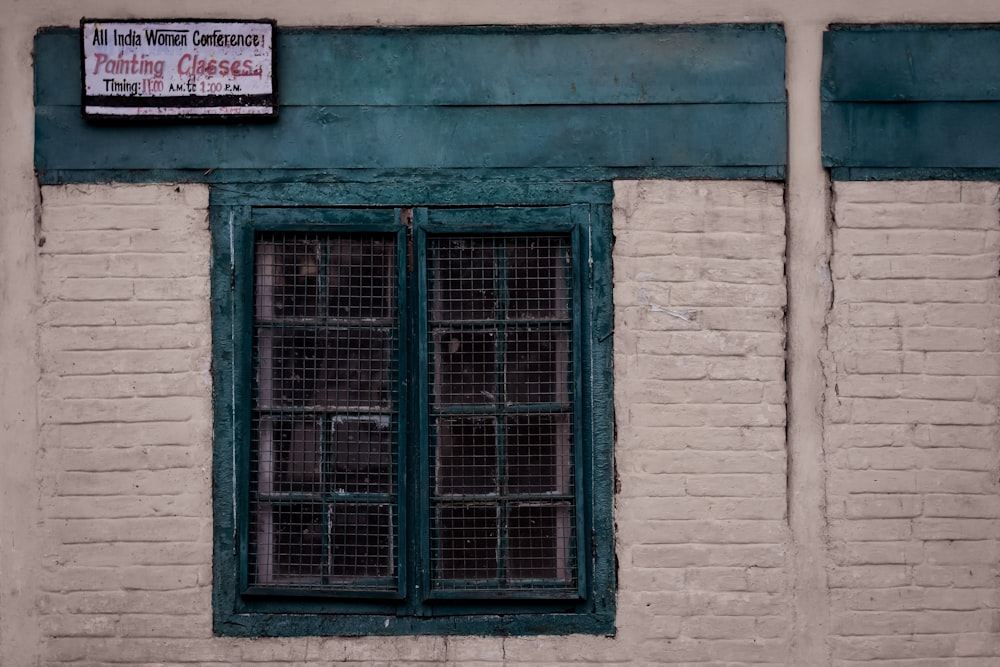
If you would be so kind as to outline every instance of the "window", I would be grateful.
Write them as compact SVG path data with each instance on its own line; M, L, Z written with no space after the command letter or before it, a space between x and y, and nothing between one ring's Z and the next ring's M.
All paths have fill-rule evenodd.
M237 226L233 209L225 227L216 227L216 246L231 234L230 275L215 271L216 304L231 311L230 327L216 326L217 381L228 374L233 390L229 402L217 392L217 426L216 505L216 630L222 634L281 634L601 632L613 631L613 567L610 529L609 442L596 436L595 419L609 418L608 409L594 410L596 388L607 387L608 361L595 337L595 271L606 271L607 250L594 254L591 204L557 206L446 208L256 208Z

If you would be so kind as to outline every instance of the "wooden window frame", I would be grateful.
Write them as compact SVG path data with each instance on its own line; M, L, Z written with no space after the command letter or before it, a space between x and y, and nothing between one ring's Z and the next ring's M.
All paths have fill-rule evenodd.
M260 207L236 202L232 190L213 194L211 217L213 237L213 334L215 390L215 454L214 477L215 543L213 598L215 633L228 636L349 635L378 634L608 634L614 631L615 572L611 504L613 490L611 386L610 208L606 202L551 200L514 205L498 202L472 203L459 207L424 205L411 208L336 201L327 206L276 206L265 200ZM428 392L407 385L407 368L418 369L417 384L427 383L427 308L414 307L413 286L400 299L401 316L422 343L399 346L401 393L410 398L401 401L399 468L398 591L368 590L362 585L338 590L276 589L248 586L248 477L253 299L254 234L261 231L396 231L406 245L399 260L408 264L406 282L425 281L427 235L447 233L504 235L566 233L572 242L574 363L573 410L575 496L577 573L574 591L546 592L543 587L481 593L459 590L432 591L427 533L428 489L419 472L428 459ZM462 211L478 214L462 220ZM389 217L391 223L367 221Z

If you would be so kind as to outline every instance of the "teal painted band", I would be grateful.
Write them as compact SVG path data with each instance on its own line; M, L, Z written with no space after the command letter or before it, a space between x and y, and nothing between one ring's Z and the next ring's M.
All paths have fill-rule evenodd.
M831 178L835 181L914 181L937 180L964 181L1000 181L1000 167L989 169L933 168L870 168L836 167L831 170Z
M279 28L276 38L276 60L282 106L490 106L691 103L784 103L784 32L775 24L741 25L581 27L527 27L512 26L411 28ZM35 40L37 106L80 106L80 50L78 30L42 31Z
M671 168L706 171L705 177L727 177L714 169L782 170L786 162L786 107L784 87L784 33L778 25L738 25L511 28L507 27L396 29L288 29L278 32L276 57L281 110L273 123L91 123L80 117L80 50L78 30L45 30L35 39L36 168L41 171L86 170L123 173L147 171L199 170L207 181L210 170L467 169L648 169L654 177Z
M994 102L852 103L826 103L823 108L823 163L828 167L919 169L987 169L1000 167L1000 101Z
M323 169L570 168L593 165L607 167L655 167L768 166L785 164L785 108L783 104L694 104L506 107L285 107L275 124L95 125L83 121L76 107L39 107L36 111L36 168L41 169L275 169Z
M835 26L824 35L824 55L822 75L823 100L868 102L889 101L1000 101L1000 25L892 25L887 26Z
M988 176L1000 168L1000 41L1000 25L883 25L879 26L834 26L825 34L822 80L823 165L832 168L835 180L907 180L937 178L962 180Z
M40 185L119 182L128 183L208 183L226 188L234 184L258 183L257 190L271 184L286 185L291 183L321 185L329 191L330 187L360 190L367 184L390 181L398 186L407 185L410 191L409 201L419 204L440 201L443 192L459 185L479 182L486 179L517 183L524 192L548 190L555 186L579 188L581 192L601 188L610 192L609 182L617 180L672 179L716 179L784 181L786 173L785 166L735 167L657 167L617 168L586 167L567 169L427 170L339 170L205 169L191 170L163 169L130 170L48 169L36 171ZM368 189L368 194L359 194L356 203L378 204L382 199Z

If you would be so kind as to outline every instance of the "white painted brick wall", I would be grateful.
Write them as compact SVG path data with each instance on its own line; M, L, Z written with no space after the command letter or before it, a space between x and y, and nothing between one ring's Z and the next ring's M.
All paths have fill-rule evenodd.
M997 184L947 182L923 183L835 183L833 258L834 301L828 328L826 427L831 605L831 647L834 665L890 664L896 667L982 667L1000 665L998 577L1000 518L998 487L998 397L1000 393L998 270L1000 263L1000 219Z
M624 644L638 646L635 663L784 664L788 652L790 574L787 554L784 349L784 279L785 223L782 185L758 182L617 182L615 192L615 382L618 431L616 453L620 487L616 513L620 550L619 634Z
M208 189L198 186L70 186L43 189L41 267L39 414L42 446L38 460L44 481L41 503L45 539L39 604L48 660L131 661L117 638L210 637L211 532L210 505L211 430L210 339L208 291L209 242L206 211Z
M359 664L548 665L609 664L789 665L793 575L786 512L784 341L784 217L780 184L704 182L618 182L615 209L615 266L619 596L618 637L224 639L211 636L211 408L206 189L192 186L69 186L43 189L39 338L40 493L42 550L39 606L46 664L104 665ZM993 667L998 663L998 563L1000 559L998 462L1000 203L996 184L838 184L833 235L834 300L827 329L825 431L831 661L834 666Z
M783 190L772 183L618 183L616 214L616 400L619 416L618 469L621 487L616 509L621 579L617 637L478 638L454 637L236 639L211 636L211 426L206 189L188 186L68 186L43 189L40 417L44 549L40 606L46 665L417 664L486 665L784 664L787 651L789 582L786 556L783 349Z

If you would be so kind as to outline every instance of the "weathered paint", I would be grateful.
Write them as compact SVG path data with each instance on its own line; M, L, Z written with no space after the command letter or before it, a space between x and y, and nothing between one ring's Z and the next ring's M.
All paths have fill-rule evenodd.
M835 168L834 179L874 179L955 178L974 181L1000 166L1000 69L1000 28L993 26L836 26L824 35L823 86L823 165Z
M450 596L426 603L429 579L418 563L429 561L429 536L410 521L409 558L400 558L411 587L402 603L363 595L347 600L298 594L286 598L241 594L245 584L247 521L248 429L250 422L250 357L252 322L252 236L258 224L267 229L300 229L304 226L348 221L354 230L358 220L346 206L357 206L358 188L339 189L310 186L220 188L213 190L211 212L213 243L212 268L215 426L213 499L216 522L213 588L214 627L217 634L229 636L373 635L386 634L610 634L615 629L615 577L612 509L613 485L613 413L609 402L600 398L611 393L610 336L612 332L609 188L594 186L535 193L535 201L526 200L524 187L506 188L503 183L463 184L443 199L451 204L459 194L479 212L501 216L489 229L500 232L546 229L572 230L575 238L574 284L582 286L589 309L574 298L579 355L576 376L577 456L575 477L580 481L578 498L580 597L551 598L527 592L502 600ZM428 517L427 489L417 472L428 466L426 396L418 389L427 383L426 370L413 374L420 379L411 389L418 416L407 428L413 465L400 461L401 478L409 478L410 491L400 493L408 512ZM415 210L417 269L425 270L423 230L481 230L484 226L468 222L470 209L450 208L439 210ZM373 229L405 231L392 220L392 208L359 211ZM367 194L402 206L406 192L382 183ZM289 204L310 203L323 197L330 209L287 208ZM425 313L416 336L425 357L427 339ZM510 208L479 209L483 200L517 205ZM405 277L406 242L399 242L399 269ZM282 208L255 207L255 204L280 202ZM400 293L401 304L420 295ZM403 367L400 380L414 370ZM578 197L589 189L590 202Z
M708 103L780 103L784 101L784 40L782 28L774 24L701 26L533 27L519 26L412 28L405 29L311 28L280 27L277 39L281 103L287 106L441 106ZM78 31L55 29L41 33L36 43L36 104L43 106L80 105L78 46ZM316 76L322 76L323 85L316 85Z
M277 34L281 114L274 123L210 124L94 124L81 119L79 108L79 34L59 29L38 34L36 41L36 167L40 170L106 170L345 169L643 168L651 171L684 168L715 170L733 168L781 169L785 163L784 34L774 25L698 27L550 28L534 30L503 28L391 30L294 30ZM320 87L314 79L319 72L328 77Z

